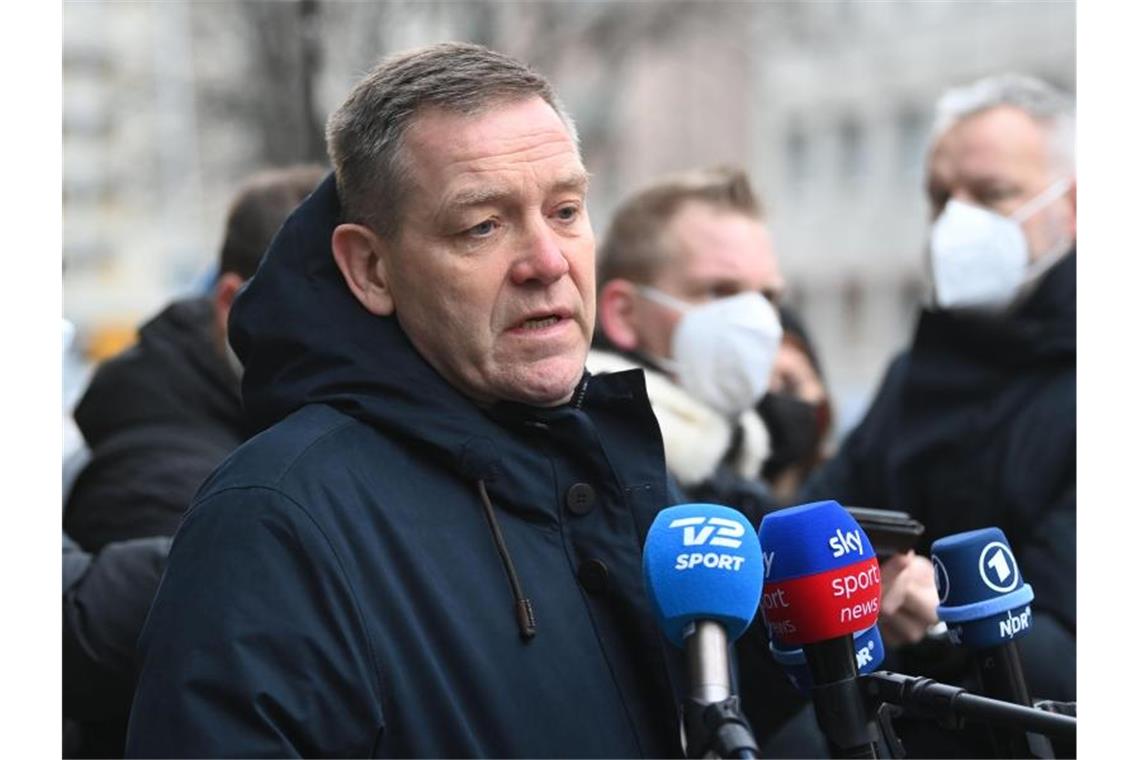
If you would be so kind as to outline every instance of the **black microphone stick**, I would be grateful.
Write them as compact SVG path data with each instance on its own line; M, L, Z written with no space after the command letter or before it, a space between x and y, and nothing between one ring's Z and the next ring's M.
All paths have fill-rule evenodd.
M1074 717L972 694L964 689L940 683L929 678L908 676L887 671L878 671L860 676L863 692L869 700L896 705L930 717L955 720L970 720L991 725L1041 733L1071 741L1076 739L1077 721Z

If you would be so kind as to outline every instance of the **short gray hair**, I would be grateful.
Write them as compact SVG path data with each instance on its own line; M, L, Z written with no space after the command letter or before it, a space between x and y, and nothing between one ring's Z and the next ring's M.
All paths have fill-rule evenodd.
M390 56L379 63L356 86L343 104L330 116L326 128L326 138L345 221L366 224L383 237L398 235L401 202L406 195L407 167L402 155L403 135L419 113L426 108L440 108L447 112L476 115L494 106L537 96L549 104L563 121L577 149L578 141L575 127L547 79L514 58L474 44L453 42L437 44Z
M984 78L969 84L947 90L937 102L930 142L931 147L951 127L966 118L998 106L1010 106L1021 110L1049 132L1054 167L1064 172L1075 171L1075 105L1072 96L1037 78L1015 73L1007 73Z

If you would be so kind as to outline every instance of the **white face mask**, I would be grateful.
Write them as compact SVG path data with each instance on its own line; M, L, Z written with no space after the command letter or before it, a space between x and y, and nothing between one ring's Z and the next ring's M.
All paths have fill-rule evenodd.
M776 355L783 333L776 310L760 293L747 292L697 305L689 304L649 286L640 286L639 291L648 299L683 312L672 336L672 359L657 358L663 367L673 373L683 389L727 417L735 417L754 405L767 390Z
M931 229L930 256L936 303L942 308L983 308L998 309L1009 305L1025 283L1044 271L1068 249L1070 241L1062 240L1030 266L1028 246L1021 224L1067 192L1073 180L1063 177L1007 217L987 209L955 200L949 200Z

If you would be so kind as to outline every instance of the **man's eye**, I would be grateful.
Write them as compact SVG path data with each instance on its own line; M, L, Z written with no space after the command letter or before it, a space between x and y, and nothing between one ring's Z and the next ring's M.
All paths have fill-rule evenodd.
M992 188L987 188L978 194L978 200L985 206L992 207L1002 203L1018 195L1018 189L1010 187L996 187Z
M497 229L498 225L494 220L486 220L468 229L466 232L467 236L478 238L487 237Z
M555 212L555 216L559 221L568 222L574 221L578 217L579 211L578 207L573 205L559 207Z

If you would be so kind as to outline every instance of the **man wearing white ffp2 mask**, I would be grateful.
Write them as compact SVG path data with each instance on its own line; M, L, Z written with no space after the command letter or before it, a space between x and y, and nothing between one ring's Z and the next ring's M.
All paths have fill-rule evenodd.
M1071 241L1060 235L1050 250L1044 251L1031 264L1029 246L1021 225L1049 208L1050 204L1062 198L1072 185L1072 178L1065 177L1058 180L1006 217L982 206L950 199L931 229L930 260L936 303L943 308L971 307L1000 309L1014 302L1019 292L1068 251Z
M769 436L755 407L768 388L782 332L772 301L778 299L784 287L765 220L745 174L733 169L707 169L666 177L630 197L617 209L599 252L598 334L586 364L592 373L605 373L637 368L645 371L646 388L661 430L667 467L684 489L691 489L721 474L759 484L760 468L771 453Z
M1045 273L1076 245L1076 191L1071 101L1040 83L1016 78L986 80L950 92L940 102L928 164L928 193L935 219L930 234L929 260L936 306L945 309L972 309L1001 312L1025 300Z
M1045 83L1025 76L1000 75L949 90L938 102L927 164L927 186L933 219L930 251L936 306L922 309L910 346L893 361L864 419L799 494L801 502L831 497L843 503L906 510L926 527L924 542L987 525L999 526L1009 538L1023 577L1033 580L1035 595L1049 604L1034 609L1033 632L1017 641L1030 694L1065 701L1076 696L1076 544L1076 182L1073 156L1074 108L1072 97ZM969 675L947 671L939 679L953 682ZM922 666L901 661L900 672ZM892 631L880 624L885 641Z
M729 417L739 415L757 403L767 390L782 332L778 314L764 296L756 292L747 292L694 305L649 286L638 286L639 293L644 297L681 313L681 317L671 336L672 358L654 357L657 363L672 373L687 391Z

